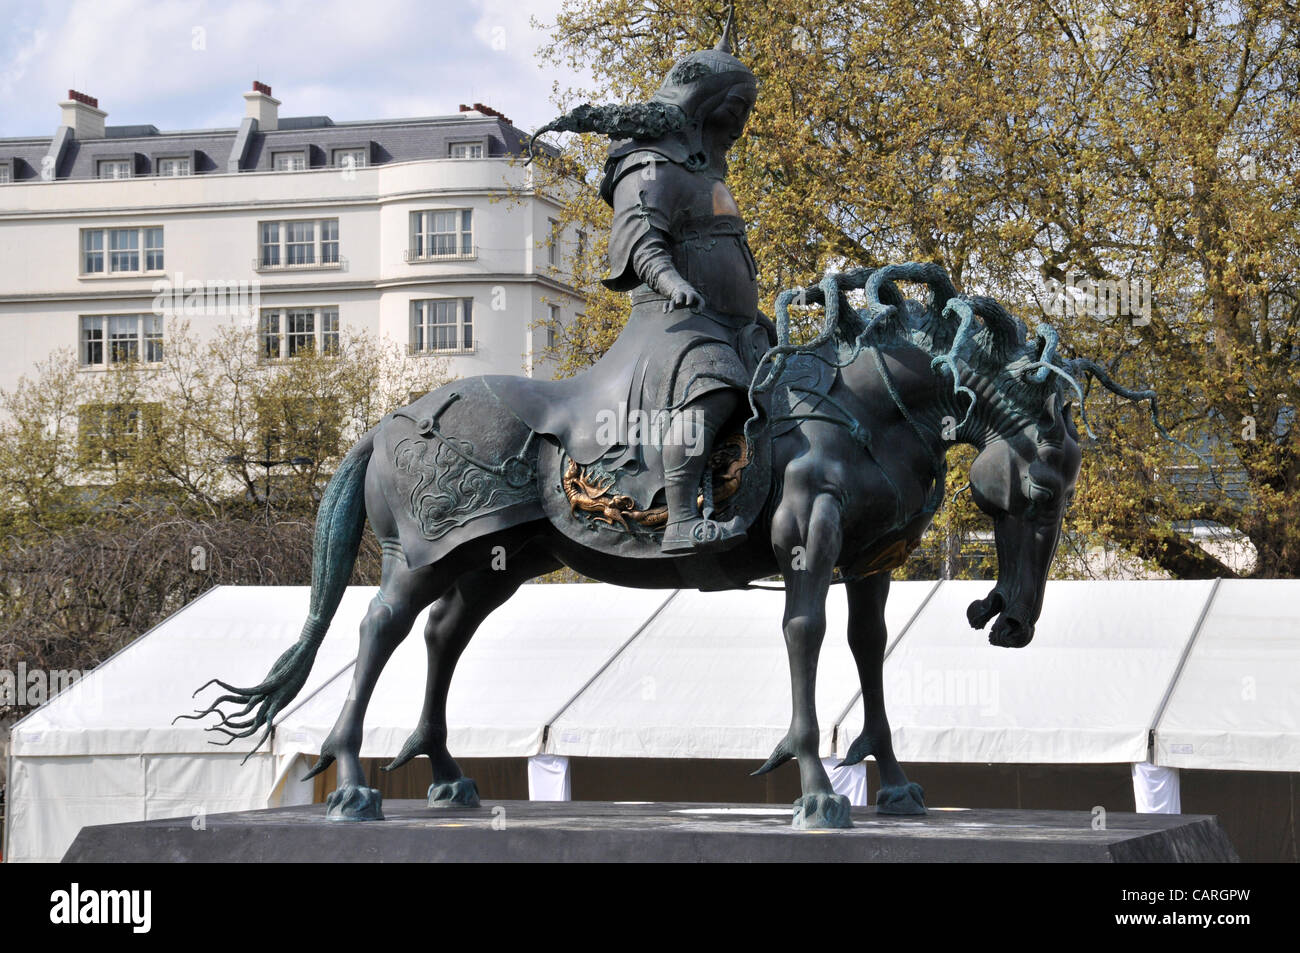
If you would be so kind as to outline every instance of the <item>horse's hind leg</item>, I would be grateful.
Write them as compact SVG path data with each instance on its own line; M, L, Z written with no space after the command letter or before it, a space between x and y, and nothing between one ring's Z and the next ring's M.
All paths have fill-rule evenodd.
M337 820L382 820L381 797L378 790L367 786L359 755L365 712L379 676L397 645L406 637L415 618L438 592L434 567L408 570L401 555L385 547L381 586L360 626L360 643L350 691L338 718L322 748L321 757L307 777L317 774L336 761L338 765L338 787L327 796L327 817Z
M465 777L447 747L446 703L455 667L464 649L487 616L511 597L522 582L559 566L549 555L525 552L507 557L507 568L476 570L461 576L431 608L425 630L428 664L424 704L417 726L397 757L385 770L392 770L421 754L428 757L432 765L433 781L428 793L428 807L473 807L479 804L477 786L472 779Z

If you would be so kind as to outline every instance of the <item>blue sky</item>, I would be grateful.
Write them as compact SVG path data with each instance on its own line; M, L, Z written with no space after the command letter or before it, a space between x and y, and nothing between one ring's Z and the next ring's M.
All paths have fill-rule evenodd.
M51 135L59 123L58 103L71 87L97 97L110 125L152 124L164 130L235 127L245 112L242 96L255 78L272 85L282 116L327 114L336 121L455 113L458 104L477 100L501 110L523 129L535 128L553 117L552 85L580 86L585 78L538 63L536 51L547 35L529 24L532 15L549 24L562 0L424 0L230 0L226 2L137 0L0 0L0 133L0 137Z

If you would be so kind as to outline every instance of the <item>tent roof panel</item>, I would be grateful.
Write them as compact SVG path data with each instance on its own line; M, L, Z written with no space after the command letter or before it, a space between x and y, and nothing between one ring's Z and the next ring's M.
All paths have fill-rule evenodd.
M1150 726L1214 583L1210 581L1055 581L1050 582L1033 643L1021 651L990 647L986 633L972 630L966 620L967 604L988 594L988 582L956 581L944 583L885 662L885 692L896 752L901 761L1032 763L1102 763L1145 760ZM838 735L843 750L858 733L865 713L859 700Z
M459 661L448 700L449 747L458 757L527 756L540 752L543 727L641 627L672 594L664 591L627 589L601 584L565 585L526 585L483 623ZM427 612L411 628L416 635L400 644L381 676L367 712L362 752L363 757L395 757L418 721L424 693L427 665L422 631ZM277 751L318 752L343 705L351 683L351 672L340 676L287 716L276 736Z
M1156 763L1173 767L1300 772L1300 580L1223 580L1191 652L1156 729Z
M227 586L215 588L174 614L15 726L12 749L14 756L208 752L216 735L203 731L215 719L170 721L177 715L191 712L222 694L216 685L193 699L193 691L215 676L234 685L254 685L261 681L279 655L297 640L308 611L310 587ZM308 695L355 656L355 632L374 592L368 587L354 587L346 592L302 695Z
M933 594L886 662L886 692L898 755L905 761L1101 763L1145 759L1148 732L1167 696L1156 734L1156 761L1179 767L1300 771L1300 580L1231 580L1221 583L1194 644L1187 646L1212 582L1051 582L1034 643L1020 652L995 649L965 624L965 605L988 591L987 582L893 583L887 619L893 641L929 592ZM541 751L543 730L551 723L546 750L571 755L763 758L784 733L789 719L788 667L780 628L782 592L680 593L648 624L669 593L600 586L527 586L486 621L460 662L449 700L450 748L463 756L523 756ZM214 676L236 683L256 683L298 635L310 595L307 587L222 587L192 603L15 726L13 757L218 753L199 722L170 720L194 708L193 689ZM358 627L374 589L349 589L298 705L284 717L274 744L278 753L317 751L347 696ZM368 715L363 754L394 756L419 717L426 667L422 638L408 637L385 670ZM844 633L846 610L843 588L833 587L828 606L828 631L819 667L818 707L823 729L823 754L830 754L832 728L841 754L862 726L861 700L835 725L859 687Z
M785 593L780 591L751 590L705 593L684 590L551 726L549 753L605 757L766 758L788 729L791 704L788 661L781 630ZM834 720L858 691L858 676L846 638L847 602L842 585L832 588L827 603L827 632L818 667L817 707L823 723L823 753L829 753ZM887 606L887 625L894 638L934 586L934 582L895 582Z

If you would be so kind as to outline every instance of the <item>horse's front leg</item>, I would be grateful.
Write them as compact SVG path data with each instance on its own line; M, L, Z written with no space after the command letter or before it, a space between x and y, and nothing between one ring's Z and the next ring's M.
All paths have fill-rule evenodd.
M848 600L848 642L853 653L860 680L865 712L864 730L850 747L843 764L857 764L870 755L875 757L881 780L881 788L877 796L878 813L910 815L925 813L924 793L920 786L908 780L893 751L891 731L886 714L883 686L883 664L887 635L884 613L891 579L886 572L860 579L850 580L846 585Z
M759 774L793 758L798 760L803 796L795 803L794 827L807 829L851 827L848 798L835 794L819 756L820 732L815 704L817 664L826 626L825 602L834 566L839 556L842 539L842 501L836 488L823 480L810 480L811 486L787 483L785 495L773 518L772 542L786 584L786 602L783 628L789 659L792 690L792 718L789 731Z

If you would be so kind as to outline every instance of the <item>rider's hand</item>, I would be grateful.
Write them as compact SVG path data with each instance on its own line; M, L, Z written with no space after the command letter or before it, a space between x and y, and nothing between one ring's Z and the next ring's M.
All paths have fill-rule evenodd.
M664 312L681 308L696 309L704 306L704 301L701 295L690 284L683 282L675 288L664 305Z

